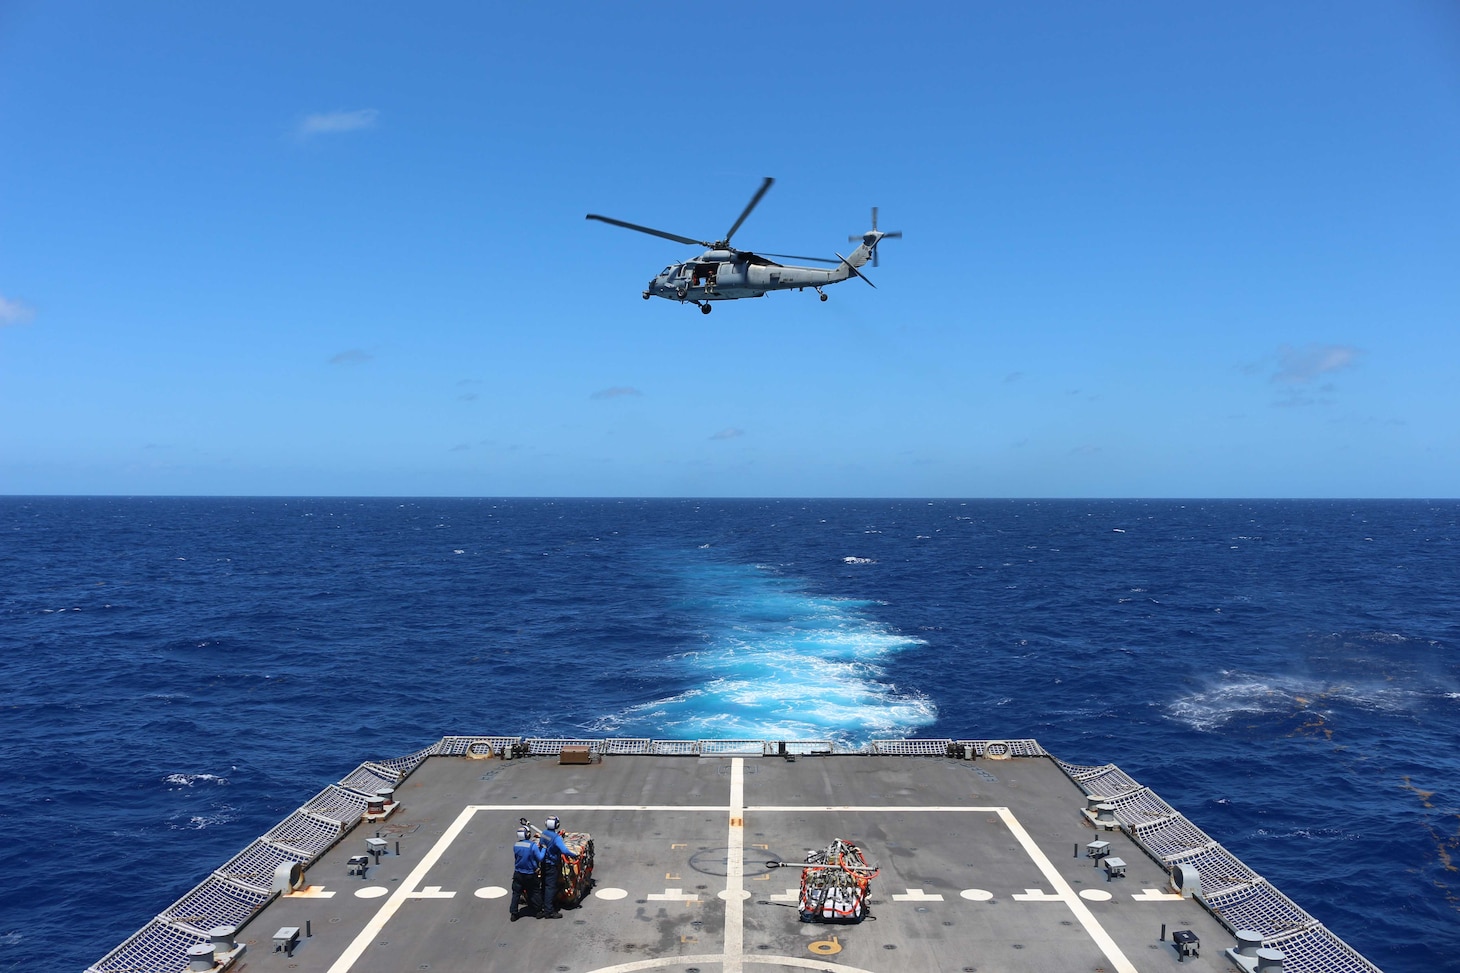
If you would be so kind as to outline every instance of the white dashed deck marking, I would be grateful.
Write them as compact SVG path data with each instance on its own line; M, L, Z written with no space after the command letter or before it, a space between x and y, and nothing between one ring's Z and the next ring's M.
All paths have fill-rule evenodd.
M448 899L453 898L458 894L454 891L443 891L440 886L427 886L422 889L408 894L407 898L418 899Z
M1148 902L1161 901L1182 901L1183 897L1178 893L1170 893L1155 889L1144 889L1139 893L1132 895L1132 899L1136 901Z
M555 805L556 811L728 812L727 888L716 895L726 902L724 951L718 955L667 957L602 967L600 973L622 973L697 962L721 964L723 973L744 973L744 967L772 963L799 968L856 972L859 968L831 963L821 958L806 960L796 957L746 956L743 951L744 901L750 897L744 888L744 828L747 813L887 812L888 805L784 805L744 806L744 758L733 758L730 801L724 805ZM1055 891L1031 889L1011 897L1021 902L1064 902L1118 973L1137 973L1134 966L1007 807L933 806L897 806L898 813L996 813ZM527 811L549 808L517 804L467 806L395 892L379 887L364 887L353 894L366 898L390 896L330 968L327 973L347 973L408 898L452 898L456 892L443 892L439 886L417 887L478 811ZM668 887L663 893L649 893L646 900L699 902L699 895ZM906 893L892 896L894 901L942 901L943 896L910 889ZM989 901L994 895L983 889L962 890L959 896L970 901ZM608 901L627 896L622 889L601 889L593 894ZM800 889L788 889L786 894L768 896L771 901L797 901ZM1180 898L1146 889L1136 900ZM476 890L478 898L498 897L485 894L497 886Z

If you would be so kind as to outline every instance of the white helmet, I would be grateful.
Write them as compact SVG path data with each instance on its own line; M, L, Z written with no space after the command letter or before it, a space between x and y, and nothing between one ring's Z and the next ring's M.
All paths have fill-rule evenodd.
M518 841L527 841L529 834L528 829L525 827L518 827L516 834Z
M550 830L557 831L561 823L558 815L549 815L545 821L545 830Z

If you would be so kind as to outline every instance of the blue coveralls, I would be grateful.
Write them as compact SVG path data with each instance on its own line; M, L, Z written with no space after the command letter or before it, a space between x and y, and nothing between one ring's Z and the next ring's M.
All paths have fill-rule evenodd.
M562 858L575 859L579 857L571 851L556 830L549 829L541 832L539 841L544 854L542 871L543 877L543 915L558 915L559 911L556 900L559 884Z
M544 858L544 849L535 841L528 839L514 843L514 871L510 912L514 919L521 913L536 914L542 912L541 884L538 869Z

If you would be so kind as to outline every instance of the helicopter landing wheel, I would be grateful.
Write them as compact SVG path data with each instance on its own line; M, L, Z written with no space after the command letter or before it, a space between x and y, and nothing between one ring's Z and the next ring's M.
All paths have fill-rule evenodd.
M705 303L700 305L700 309L701 313L707 315L711 312L712 308L709 303Z
M819 296L820 301L824 302L828 300L828 295L821 293Z
M646 301L650 299L651 295L650 291L646 291L641 294L641 297Z

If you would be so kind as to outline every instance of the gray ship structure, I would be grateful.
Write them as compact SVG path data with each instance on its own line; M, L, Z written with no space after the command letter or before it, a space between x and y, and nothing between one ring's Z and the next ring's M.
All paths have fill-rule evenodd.
M604 739L554 740L496 736L449 736L409 757L367 762L316 795L89 968L88 973L171 973L223 970L253 973L371 973L496 971L729 973L810 970L838 973L1101 971L1378 972L1373 965L1162 799L1113 765L1087 766L1056 760L1034 740L883 740L853 752L816 741ZM558 919L510 920L511 848L522 817L539 824L552 813L595 850L578 896Z

